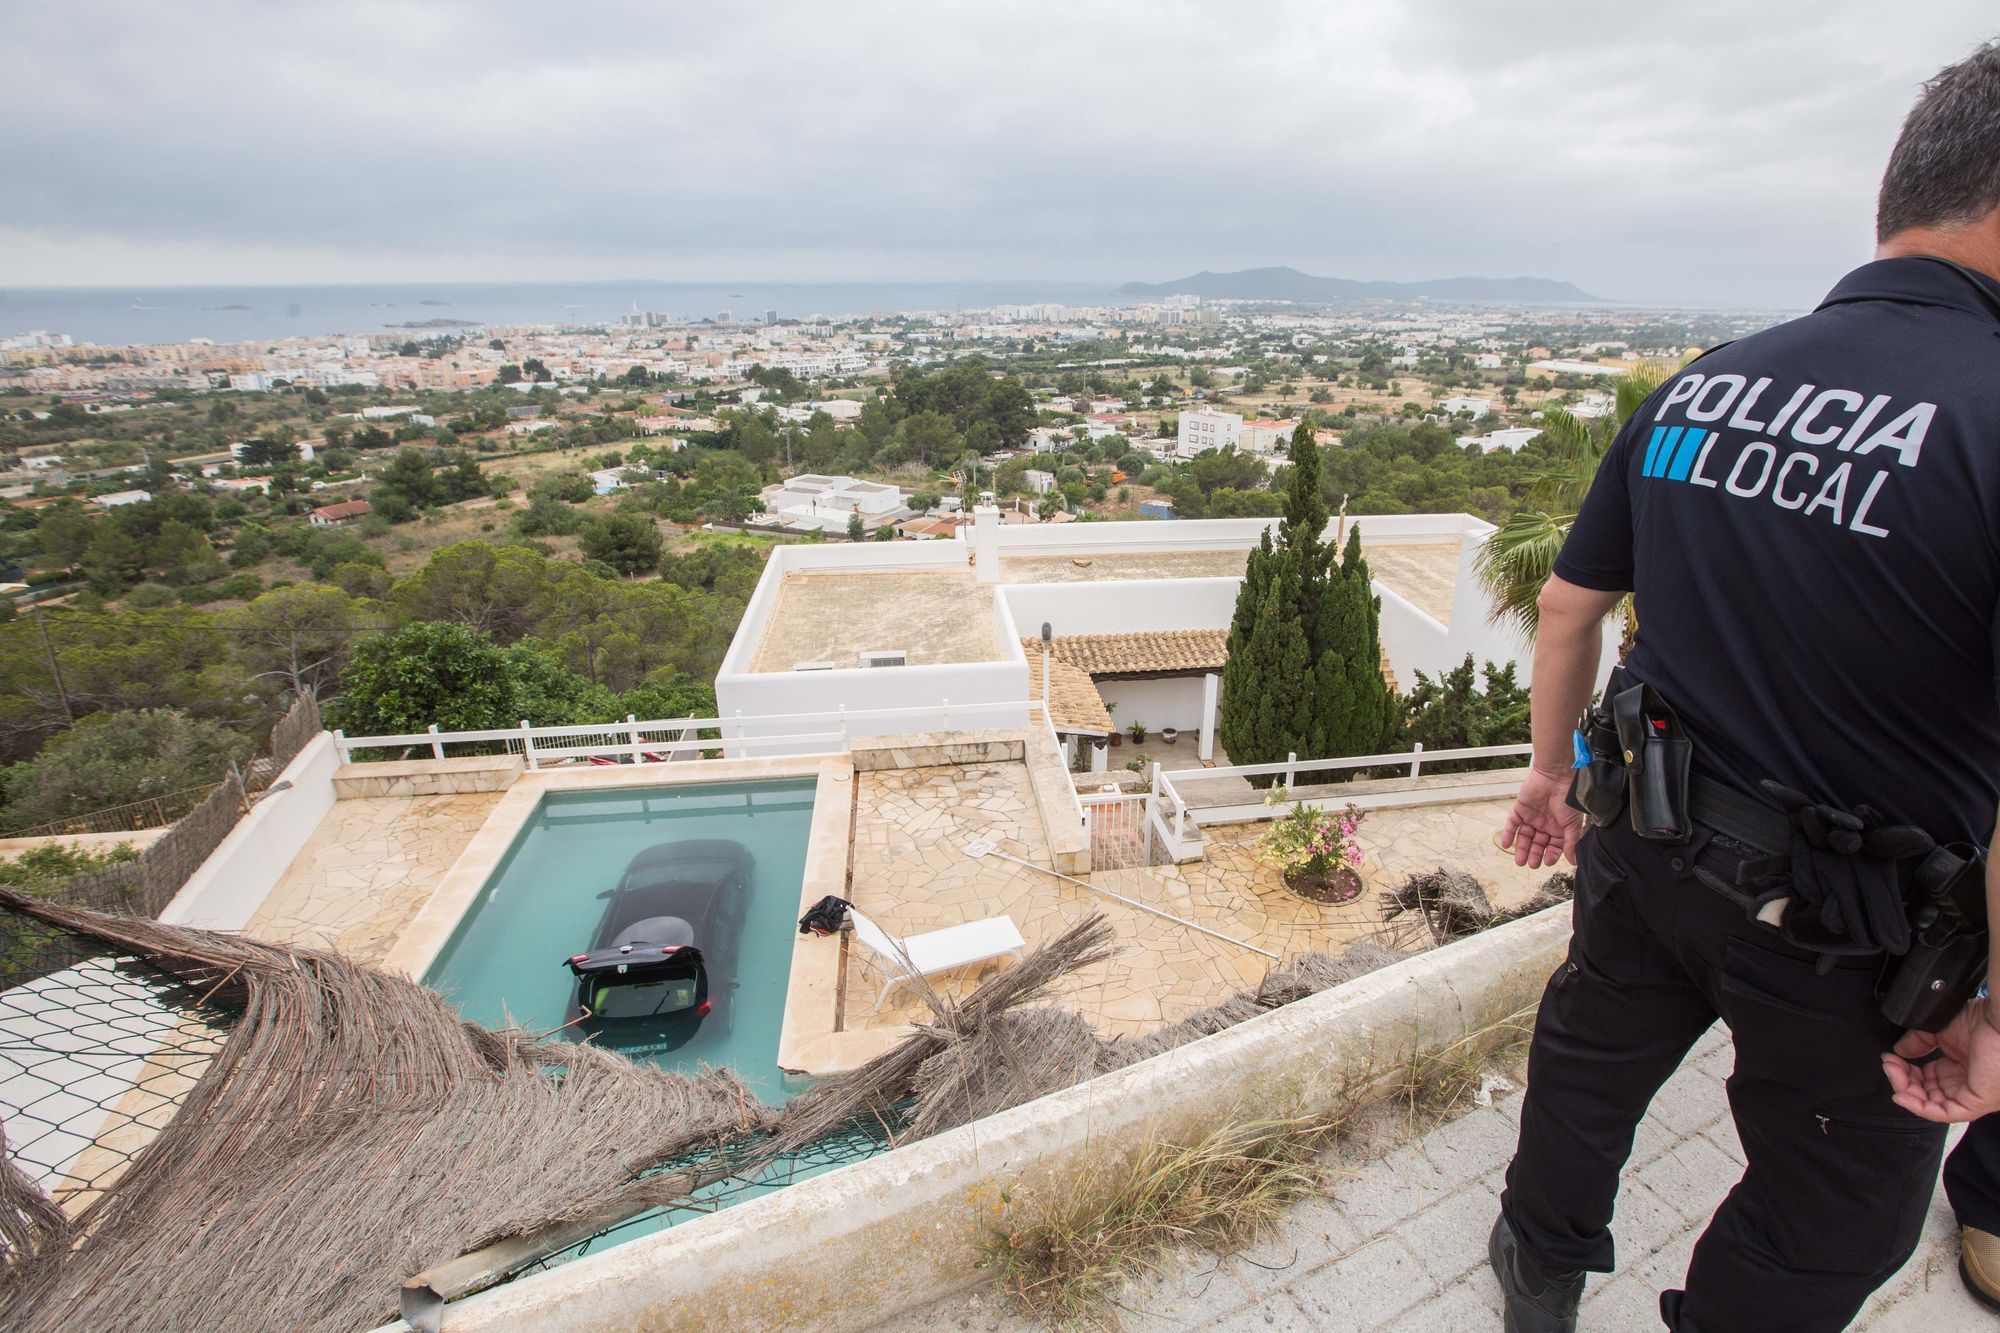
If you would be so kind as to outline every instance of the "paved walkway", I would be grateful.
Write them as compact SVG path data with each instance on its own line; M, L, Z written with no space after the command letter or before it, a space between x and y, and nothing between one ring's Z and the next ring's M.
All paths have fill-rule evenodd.
M1329 1330L1498 1330L1500 1293L1486 1265L1485 1245L1515 1137L1520 1097L1512 1093L1373 1159L1339 1162L1331 1197L1293 1205L1278 1234L1228 1259L1189 1254L1171 1260L1163 1277L1132 1284L1121 1300L1126 1329ZM1733 1058L1725 1034L1706 1040L1662 1092L1640 1128L1617 1208L1618 1273L1592 1280L1582 1310L1582 1330L1658 1329L1657 1292L1680 1282L1700 1228L1740 1174L1743 1160L1721 1085ZM1956 1230L1940 1190L1919 1248L1909 1265L1866 1306L1855 1328L1875 1333L1981 1329L2000 1324L1965 1295L1956 1276ZM940 1329L1018 1330L1036 1327L1011 1315L987 1285L886 1325L899 1333L933 1333Z

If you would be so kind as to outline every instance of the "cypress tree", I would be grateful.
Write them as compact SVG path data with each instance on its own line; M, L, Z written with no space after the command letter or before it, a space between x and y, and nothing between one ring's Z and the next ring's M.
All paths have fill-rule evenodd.
M1249 553L1243 582L1240 588L1227 641L1227 654L1231 659L1244 648L1269 586L1276 561L1277 552L1273 544L1271 532L1268 526L1261 535L1259 546Z
M1225 691L1220 725L1224 747L1236 763L1276 763L1297 747L1310 722L1308 655L1304 635L1290 608L1295 605L1297 580L1291 568L1277 568L1241 652L1232 654L1226 669L1235 685ZM1269 786L1271 779L1254 779L1254 785Z
M1332 674L1340 678L1337 686L1329 680L1316 682L1324 693L1321 711L1328 756L1372 753L1391 738L1397 705L1382 675L1379 618L1380 602L1373 594L1370 576L1357 531L1351 531L1340 561L1329 584L1325 629L1327 650L1318 661L1323 669L1332 658Z

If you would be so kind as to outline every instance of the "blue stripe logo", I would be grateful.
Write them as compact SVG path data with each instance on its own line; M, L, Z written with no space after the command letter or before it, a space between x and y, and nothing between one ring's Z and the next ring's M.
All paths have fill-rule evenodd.
M1703 444L1711 433L1705 429L1677 426L1671 428L1655 426L1650 437L1643 465L1643 475L1681 482L1687 480Z

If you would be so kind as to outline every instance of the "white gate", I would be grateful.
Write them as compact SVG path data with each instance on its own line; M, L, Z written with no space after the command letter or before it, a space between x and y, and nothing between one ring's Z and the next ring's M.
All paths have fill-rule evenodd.
M1148 818L1150 799L1146 794L1094 793L1079 797L1089 823L1092 870L1143 868L1151 863L1153 839Z

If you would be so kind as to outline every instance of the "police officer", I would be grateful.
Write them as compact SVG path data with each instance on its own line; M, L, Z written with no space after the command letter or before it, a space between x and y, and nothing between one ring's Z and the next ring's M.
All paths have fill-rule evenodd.
M1812 314L1713 350L1673 375L1628 421L1606 456L1541 597L1533 692L1534 762L1501 836L1520 864L1546 867L1566 855L1579 865L1570 955L1545 989L1531 1049L1519 1141L1490 1248L1512 1331L1573 1329L1585 1273L1613 1269L1613 1202L1638 1120L1692 1043L1720 1017L1734 1036L1728 1099L1748 1165L1696 1246L1682 1289L1662 1293L1662 1318L1679 1330L1837 1330L1913 1251L1937 1176L1946 1120L2000 1108L2000 1015L1977 1000L1937 1038L1906 1035L1882 1014L1876 981L1909 937L1894 860L1935 841L1985 844L2000 812L2000 704L1995 704L1996 609L2000 607L2000 44L1990 44L1930 82L1907 120L1880 189L1877 258L1843 278ZM1633 590L1638 637L1604 696L1619 703L1621 748L1659 748L1640 768L1666 785L1631 791L1619 816L1588 831L1567 798L1579 760L1571 729L1593 695L1603 617ZM1684 787L1675 763L1692 750Z

